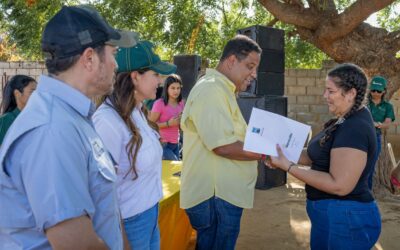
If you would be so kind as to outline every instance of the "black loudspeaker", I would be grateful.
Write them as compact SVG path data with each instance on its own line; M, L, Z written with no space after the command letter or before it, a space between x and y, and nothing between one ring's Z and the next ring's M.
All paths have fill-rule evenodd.
M285 69L284 52L275 50L263 49L260 62L258 69L258 72L265 72L284 73Z
M181 77L183 84L182 95L184 99L188 99L187 98L192 88L195 84L198 78L201 68L201 57L197 55L177 55L175 56L174 57L174 63L177 67L177 71L176 74L177 74Z
M287 97L283 96L262 96L258 97L241 97L237 99L238 105L245 120L247 124L249 121L252 109L254 107L272 112L283 116L287 117L287 108L288 106Z
M252 81L250 85L248 87L246 91L238 93L240 97L253 97L257 95L269 95L269 93L273 93L273 95L282 96L284 95L284 74L280 73L266 72L258 72L257 79Z
M285 63L284 40L284 30L257 25L238 30L238 33L245 35L256 41L263 50L257 76L257 80L253 82L243 95L247 96L268 95L278 95L282 96L284 93L284 77Z
M238 34L242 34L247 36L251 38L253 40L257 42L262 49L270 49L274 50L283 51L284 49L284 31L280 29L277 29L269 27L257 25L249 27L238 30Z
M263 96L261 97L249 97L247 98L243 97L237 99L239 107L246 122L248 123L251 113L253 107L269 111L280 115L287 116L287 97L281 96ZM255 188L265 190L274 187L280 186L286 184L287 180L286 172L278 169L270 169L263 164L265 163L259 162L258 165L258 174Z

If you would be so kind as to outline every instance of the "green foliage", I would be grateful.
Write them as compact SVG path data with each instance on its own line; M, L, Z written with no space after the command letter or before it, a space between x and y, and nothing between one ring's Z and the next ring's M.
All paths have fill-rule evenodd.
M237 30L243 28L254 25L266 25L273 20L273 16L269 13L255 0L224 0L218 1L210 0L105 0L30 0L0 0L0 24L9 39L10 44L16 44L17 52L25 59L41 59L40 40L42 30L46 22L64 5L80 3L89 3L95 6L109 22L117 28L133 30L139 32L142 38L154 42L158 47L158 52L164 60L172 60L173 55L180 54L187 54L190 42L194 43L193 53L198 54L210 60L211 66L215 66L219 58L225 43L236 34ZM293 27L277 22L274 27L284 29L286 33L285 41L286 67L291 68L319 68L322 61L329 58L312 45L301 40L293 31ZM399 13L395 14L395 7L393 5L378 13L378 21L382 26L392 30L399 27ZM350 5L355 0L336 0L336 4L340 12ZM198 27L198 33L192 32ZM322 6L325 0L321 0ZM30 1L34 4L26 4Z
M43 26L49 19L52 16L61 8L62 4L70 4L78 1L47 0L25 1L27 0L1 0L0 3L1 13L2 11L1 25L2 29L6 30L10 39L10 43L15 43L17 46L17 50L22 57L22 58L33 59L41 59L40 40ZM32 1L32 5L28 3Z
M396 1L396 2L384 9L377 13L377 21L379 26L384 28L390 31L398 30L400 27L400 1Z
M286 37L285 66L287 68L300 68L304 69L311 68L321 68L322 61L329 59L327 55L311 44L303 41L297 35L292 37Z

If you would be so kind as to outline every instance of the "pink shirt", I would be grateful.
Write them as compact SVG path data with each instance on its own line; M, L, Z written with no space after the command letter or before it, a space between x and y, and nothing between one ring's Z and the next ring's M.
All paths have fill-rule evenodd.
M157 122L160 123L165 122L171 119L171 118L179 116L182 112L184 108L184 104L183 100L177 105L174 107L168 104L166 105L164 104L163 99L159 99L154 102L152 109L152 112L156 112L161 114ZM172 127L160 128L161 141L164 142L174 143L178 143L179 139L179 126L174 126Z

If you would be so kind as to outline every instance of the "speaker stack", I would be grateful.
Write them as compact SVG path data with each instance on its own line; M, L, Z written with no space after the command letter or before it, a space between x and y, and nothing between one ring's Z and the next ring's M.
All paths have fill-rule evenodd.
M198 55L175 55L173 61L177 68L176 74L180 75L181 78L183 83L182 94L183 98L186 100L191 90L195 84L199 76L201 68L201 57Z
M261 59L257 74L257 78L253 81L246 91L239 93L238 105L247 123L250 117L252 108L254 107L272 112L280 115L287 116L287 97L284 96L284 76L285 64L284 41L284 30L257 25L238 30L238 34L246 35L257 42L262 49ZM261 162L258 163L258 175L256 185L256 189L267 189L283 185L287 182L287 177L286 172L278 169L269 169Z

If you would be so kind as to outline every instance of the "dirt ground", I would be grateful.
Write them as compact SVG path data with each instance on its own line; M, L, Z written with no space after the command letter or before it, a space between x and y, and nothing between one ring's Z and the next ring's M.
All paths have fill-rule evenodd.
M309 243L310 223L305 208L305 194L304 185L294 178L289 176L288 183L284 186L274 188L267 190L256 190L254 208L245 210L242 218L241 229L237 244L237 250L279 250L283 249L288 250L309 249ZM378 201L379 206L382 218L382 232L379 240L374 249L379 250L393 250L400 249L399 243L400 241L400 203Z

